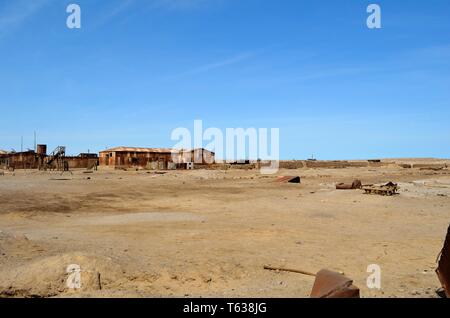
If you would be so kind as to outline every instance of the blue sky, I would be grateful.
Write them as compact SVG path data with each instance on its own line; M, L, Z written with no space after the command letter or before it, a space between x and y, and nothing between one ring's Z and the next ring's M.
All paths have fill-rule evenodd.
M450 157L450 4L449 0L407 1L219 0L0 0L0 149L20 149L20 138L24 136L24 148L33 148L33 131L37 131L39 143L46 143L51 148L64 144L71 154L123 145L131 146L172 147L176 142L170 140L171 131L178 127L192 128L194 119L202 119L204 127L280 128L280 153L282 159L305 159L313 154L319 159L347 159L401 157ZM66 27L66 6L71 3L80 4L82 11L82 29L73 31ZM382 7L382 30L371 30L366 27L366 8L372 2Z

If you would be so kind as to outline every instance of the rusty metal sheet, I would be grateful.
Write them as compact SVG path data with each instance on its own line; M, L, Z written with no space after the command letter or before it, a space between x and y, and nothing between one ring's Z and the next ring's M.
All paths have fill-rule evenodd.
M366 185L362 187L366 194L374 194L387 196L391 196L396 195L399 188L397 184L392 182L388 182L387 184L381 185Z
M339 183L336 185L336 189L341 190L345 190L360 189L362 188L362 184L361 180L354 180L351 184L349 183Z
M312 289L310 297L313 298L360 298L360 293L359 288L353 285L353 281L350 279L339 273L327 270L322 270L317 273L313 288Z
M449 226L443 248L441 250L438 262L438 267L436 270L436 272L443 288L444 288L447 298L450 298L450 226Z
M279 176L276 181L280 183L301 183L301 180L299 176Z

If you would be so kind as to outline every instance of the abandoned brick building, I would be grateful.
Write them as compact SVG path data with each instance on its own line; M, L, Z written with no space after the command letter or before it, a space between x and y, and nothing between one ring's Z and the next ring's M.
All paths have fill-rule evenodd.
M10 169L8 168L17 169L37 169L42 161L44 158L32 150L21 152L12 152L8 153L0 154L0 167L4 169Z
M116 147L99 152L99 166L107 166L115 168L122 168L137 167L162 170L171 169L185 169L192 167L192 163L197 166L202 166L214 163L215 159L215 153L205 149L183 150L178 150L166 148L148 148L126 147Z
M47 154L47 145L37 145L36 151L32 150L29 150L21 152L6 152L4 151L0 152L0 169L58 169L58 166L65 164L67 168L71 169L78 168L92 168L98 164L98 158L97 154L87 153L89 154L83 153L78 156L66 156L65 151L65 147L57 147L57 149L64 149L64 153L56 153L56 149L52 153Z

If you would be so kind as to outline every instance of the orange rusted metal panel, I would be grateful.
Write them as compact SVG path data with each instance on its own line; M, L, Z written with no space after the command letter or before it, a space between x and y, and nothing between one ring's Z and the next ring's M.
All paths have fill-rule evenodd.
M362 189L362 182L359 180L354 180L353 183L340 183L336 185L336 189L341 190Z
M339 273L327 270L322 270L317 273L313 288L310 297L313 298L360 298L360 293L359 288L353 285L353 281L350 279Z
M279 176L276 181L280 183L301 183L301 180L299 176Z

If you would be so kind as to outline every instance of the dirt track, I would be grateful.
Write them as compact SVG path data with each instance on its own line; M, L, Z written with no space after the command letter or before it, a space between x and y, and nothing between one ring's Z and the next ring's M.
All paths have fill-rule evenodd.
M393 166L378 168L316 169L282 170L277 175L301 175L302 185L274 183L275 176L262 176L256 171L235 170L221 171L173 171L163 175L137 171L116 171L104 170L85 175L82 171L61 175L55 172L18 171L0 176L0 294L4 296L108 296L129 297L134 296L157 297L163 296L186 297L192 296L233 297L308 297L314 279L300 274L271 272L263 269L263 265L285 266L315 272L323 268L340 271L354 279L363 297L435 297L434 291L440 285L434 272L436 258L441 248L450 219L450 171L408 169ZM389 197L365 195L360 190L342 191L335 190L334 183L352 181L355 177L369 183L393 181L401 183L400 195ZM65 288L66 266L78 263L82 269L82 290L70 291ZM368 264L379 264L382 269L382 290L369 290L366 286ZM97 279L98 272L101 278L101 291Z

